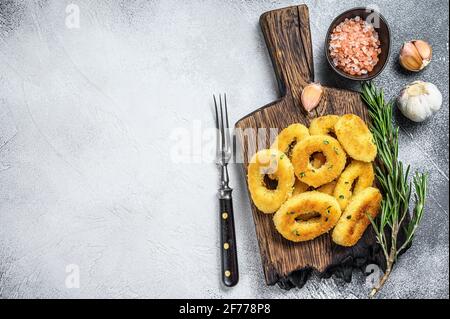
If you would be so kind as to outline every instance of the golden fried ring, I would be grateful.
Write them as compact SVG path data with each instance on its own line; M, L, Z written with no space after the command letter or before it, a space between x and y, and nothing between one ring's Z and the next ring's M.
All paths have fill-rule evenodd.
M347 206L351 197L357 194L364 189L369 187L373 185L374 179L374 172L373 168L372 163L367 163L359 161L353 160L345 169L339 178L338 178L336 186L333 194L339 203L342 211L347 207Z
M346 155L344 151L337 140L329 136L321 135L314 135L316 136L311 136L297 143L292 153L292 162L297 178L301 181L316 188L332 181L338 177L345 167L346 161ZM310 162L311 155L318 152L324 154L326 158L326 162L319 168L314 168Z
M339 205L334 197L314 191L300 194L292 197L285 202L275 214L273 219L277 231L285 238L291 241L298 242L311 240L331 230L340 218L341 212Z
M296 180L294 186L293 194L291 195L297 195L305 192L313 188L308 185L302 182L296 178ZM320 168L326 161L326 160L325 156L321 153L316 153L312 155L312 166L315 168ZM332 190L329 195L333 195L333 194Z
M353 197L335 227L332 233L332 239L336 244L347 247L354 246L360 239L370 223L370 219L366 216L368 215L373 219L375 219L379 212L382 199L382 195L378 189L370 187L363 190Z
M322 187L317 188L317 191L324 193L328 195L333 196L334 195L334 191L337 183L336 181L332 181L332 182L326 184L321 186Z
M352 114L347 114L342 116L335 125L335 133L342 146L350 157L357 160L365 162L370 162L374 160L377 154L377 148L373 140L373 136L366 124L359 116Z
M295 179L293 166L287 156L281 151L273 149L268 149L260 151L253 156L248 167L248 185L252 200L257 208L264 213L275 213L283 203L291 196ZM275 178L278 182L276 189L268 189L264 182L264 176L269 174Z
M303 193L313 188L297 179L294 185L293 195L295 195ZM311 163L314 168L320 168L326 161L326 160L325 156L321 153L316 153L312 155L312 159ZM332 193L328 195L334 195Z
M292 150L298 142L309 136L309 130L302 124L297 123L289 126L282 130L276 138L274 142L271 147L271 148L279 150L286 154L290 159Z
M337 122L340 118L339 116L335 115L327 115L325 116L319 117L312 120L310 124L309 131L310 135L328 135L335 132L334 127Z

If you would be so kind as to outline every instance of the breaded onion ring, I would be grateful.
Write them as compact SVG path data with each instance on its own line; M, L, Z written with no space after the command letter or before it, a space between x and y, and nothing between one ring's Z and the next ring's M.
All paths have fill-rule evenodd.
M324 193L328 195L333 196L334 195L334 191L337 183L336 181L332 181L332 182L326 184L321 186L322 187L317 188L317 191Z
M370 223L370 219L366 216L368 215L373 219L375 219L379 212L382 199L382 195L378 189L370 187L363 190L356 195L353 196L349 204L342 215L332 233L332 239L336 244L349 247L355 245L361 237Z
M295 179L293 167L287 156L281 151L273 149L268 149L260 151L253 156L248 167L248 184L250 193L255 206L264 213L273 213L278 210L281 205L291 196ZM266 187L264 180L264 176L270 174L278 183L276 189L271 190Z
M364 189L369 187L373 185L374 179L374 172L373 168L372 163L367 163L359 161L353 160L345 169L339 178L338 178L336 186L334 190L334 196L340 204L341 210L344 210L347 206L351 197L355 195Z
M334 197L314 191L294 196L285 202L275 214L273 219L277 231L285 238L291 241L298 242L311 240L331 230L337 222L341 215L341 211L337 202Z
M309 133L312 135L330 135L331 137L330 133L334 133L335 132L334 127L337 122L340 118L339 116L335 115L328 115L316 118L311 121L309 129Z
M299 180L315 188L330 182L337 178L344 168L346 163L346 155L344 151L337 140L329 136L323 135L314 135L316 136L311 136L297 143L292 153L292 163L294 166L295 174ZM319 168L314 168L310 162L311 155L318 152L324 154L326 158L326 162Z
M335 125L335 131L337 138L349 156L357 160L365 162L370 162L374 160L377 154L377 148L374 143L373 136L366 124L359 116L352 114L347 114L342 116Z
M309 136L309 130L304 125L297 123L289 126L282 130L276 138L274 142L271 147L271 148L280 150L291 158L291 154L292 150L298 142Z

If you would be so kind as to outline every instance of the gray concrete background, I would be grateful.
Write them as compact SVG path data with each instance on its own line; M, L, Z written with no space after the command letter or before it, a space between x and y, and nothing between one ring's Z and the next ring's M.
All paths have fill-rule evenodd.
M196 126L212 127L211 94L225 90L229 95L230 111L233 122L256 108L276 99L278 94L274 74L258 24L259 15L266 11L300 3L295 1L38 1L0 1L0 297L73 297L142 298L146 297L347 298L365 298L369 289L362 274L356 274L352 283L312 278L303 289L287 291L265 286L248 198L240 168L231 166L239 254L240 284L231 290L221 286L219 273L217 171L213 162L195 159L193 163L176 163L171 156L173 134L184 128L190 144L196 144ZM401 130L401 158L415 168L430 171L430 192L424 219L412 248L400 259L392 277L380 296L384 298L449 298L449 293L448 108L449 53L448 42L448 1L322 1L309 1L317 80L330 85L345 87L351 84L333 76L325 63L323 41L326 30L333 17L348 8L375 3L388 20L392 28L393 54L386 69L376 81L391 98L409 81L421 79L433 82L442 90L445 102L440 112L427 122L416 125L397 115ZM412 75L399 70L396 56L402 42L414 38L426 38L434 47L434 61L424 72ZM71 2L80 7L80 29L67 29L65 7ZM80 288L66 288L66 266L76 264L80 271Z

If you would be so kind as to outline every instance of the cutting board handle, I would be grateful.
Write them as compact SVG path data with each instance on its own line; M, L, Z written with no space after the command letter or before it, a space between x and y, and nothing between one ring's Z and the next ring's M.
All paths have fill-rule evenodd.
M260 24L272 61L277 76L280 92L283 96L292 97L296 105L300 105L300 98L303 87L314 80L314 72L312 46L309 16L309 11L306 5L290 7L282 10L276 10L264 13L260 18Z

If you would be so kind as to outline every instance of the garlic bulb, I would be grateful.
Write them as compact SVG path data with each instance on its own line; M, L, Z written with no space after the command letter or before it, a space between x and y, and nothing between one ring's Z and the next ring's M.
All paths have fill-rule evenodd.
M432 83L420 81L415 81L406 86L401 92L398 101L398 107L404 116L415 122L421 122L427 119L441 108L443 98L441 93L437 87Z
M430 45L426 42L422 40L413 40L404 44L400 52L399 60L401 65L406 69L410 71L417 72L421 70L427 66L431 62L432 54L432 49Z
M316 107L317 107L322 97L323 91L323 87L318 83L311 83L304 87L304 88L301 95L301 100L302 104L306 111L310 112L312 110Z

